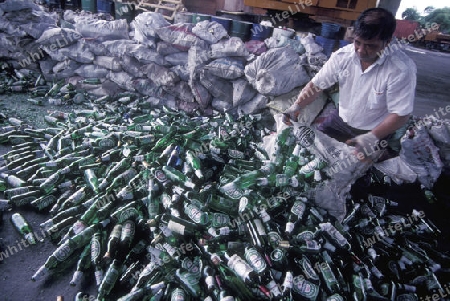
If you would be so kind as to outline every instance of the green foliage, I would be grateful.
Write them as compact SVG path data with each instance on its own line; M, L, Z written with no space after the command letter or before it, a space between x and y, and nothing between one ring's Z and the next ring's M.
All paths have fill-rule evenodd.
M402 14L402 18L405 20L417 21L420 20L420 15L416 8L407 8Z
M445 7L443 8L439 8L435 9L428 14L428 15L423 18L425 22L434 23L436 23L440 25L440 31L445 33L449 33L450 31L450 7Z
M436 9L432 6L429 6L424 9L424 13L427 14L431 13L434 9L435 10Z

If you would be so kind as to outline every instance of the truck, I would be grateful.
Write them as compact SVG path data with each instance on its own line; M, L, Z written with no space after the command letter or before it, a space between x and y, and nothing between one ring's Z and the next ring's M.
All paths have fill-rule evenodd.
M425 47L429 49L434 49L444 51L450 51L450 34L446 34L439 31L432 31L428 33L427 33L424 38Z

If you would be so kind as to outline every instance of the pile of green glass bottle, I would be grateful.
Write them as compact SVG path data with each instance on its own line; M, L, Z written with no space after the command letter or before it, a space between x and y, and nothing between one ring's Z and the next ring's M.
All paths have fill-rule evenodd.
M95 277L99 300L209 300L218 301L243 300L416 300L420 297L445 292L450 258L435 249L435 241L440 231L419 211L410 215L389 213L395 202L371 195L351 204L346 217L341 223L316 206L308 191L327 179L323 170L327 162L315 156L305 143L299 144L289 127L278 134L273 156L269 156L260 145L261 138L271 133L260 124L261 115L250 115L234 118L228 114L194 117L165 108L137 116L106 114L91 109L65 115L62 120L47 119L54 126L42 130L15 125L0 127L0 142L12 144L12 150L5 154L1 164L0 185L12 207L27 207L49 212L50 218L40 225L57 246L54 252L32 277L35 282L48 274L76 268L71 284L76 286L83 277ZM16 215L15 224L31 242L29 226ZM83 301L83 294L76 297Z

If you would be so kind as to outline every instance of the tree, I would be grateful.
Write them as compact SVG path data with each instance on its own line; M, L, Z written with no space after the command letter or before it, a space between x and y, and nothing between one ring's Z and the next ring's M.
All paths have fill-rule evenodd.
M416 8L407 8L402 14L402 19L407 20L417 21L420 19L420 15Z
M429 6L425 8L424 11L425 14L428 14L435 10L435 8L433 6Z
M436 23L440 25L440 31L443 32L449 33L450 31L450 7L445 7L443 8L439 8L435 9L426 16L424 17L424 21L433 24L431 23Z

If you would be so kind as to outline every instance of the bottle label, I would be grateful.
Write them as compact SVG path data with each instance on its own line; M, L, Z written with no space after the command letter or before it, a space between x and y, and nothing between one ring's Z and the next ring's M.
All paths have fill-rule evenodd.
M344 301L344 299L341 295L337 294L335 294L331 296L326 299L326 301ZM396 300L398 300L397 298Z
M268 236L268 240L272 247L277 246L282 239L281 235L278 233L274 231L272 231L267 234Z
M243 280L247 278L248 274L253 271L252 267L248 265L245 261L236 254L234 254L230 259L228 263L228 266Z
M68 243L66 243L57 248L53 254L53 255L59 263L64 261L71 255L72 251Z
M144 160L144 155L137 155L135 156L134 157L134 161L137 162L143 162ZM101 160L106 161L110 161L109 157L110 159L110 156L108 155L101 158L103 159Z
M291 211L292 213L300 218L302 217L304 213L306 208L306 204L301 201L295 201L292 207L291 206Z
M280 297L282 294L279 287L275 281L273 280L272 280L265 286L270 290L271 296L272 297Z
M281 204L280 198L277 196L273 196L267 199L267 203L269 208L275 208L280 206Z
M261 221L262 220L257 219L254 219L253 221L258 234L261 236L265 236L267 235L264 227Z
M267 266L265 261L263 257L258 252L255 248L248 248L245 253L245 257L247 261L254 270L258 273L260 273L265 270Z
M207 287L211 287L215 286L215 278L212 276L206 276L204 282L205 280L205 283Z
M277 174L276 177L276 183L275 181L276 187L282 187L287 186L289 182L289 178L284 174Z
M243 197L244 196L244 192L231 183L229 184L231 185L225 185L221 187L221 189L224 193L224 194L232 199L239 199Z
M245 155L243 152L236 150L229 149L228 152L229 157L235 159L242 159L246 156Z
M184 290L177 288L172 291L172 292L170 301L185 301L186 299L185 293Z
M14 145L25 143L27 141L22 137L17 137L15 136L9 139L11 144Z
M311 300L315 300L319 292L319 290L318 286L306 280L305 280L303 276L295 276L293 280L293 291Z
M230 228L228 227L223 227L219 228L219 235L222 236L226 236L230 234Z
M281 249L277 248L273 250L270 255L270 258L272 262L281 263L285 257L285 255L283 251Z
M168 223L167 228L172 231L181 235L184 235L185 233L185 226L179 223L173 222L175 221L170 220Z
M93 236L92 240L91 241L91 259L96 260L94 259L100 258L101 248L101 243L97 236Z
M165 182L166 180L167 182L167 177L165 173L161 170L156 170L154 175L157 180L161 183Z
M38 198L37 208L40 210L41 210L49 206L55 202L56 202L56 197L53 195L48 195L39 200Z
M130 222L125 223L122 230L121 237L121 241L123 241L127 238L131 238L134 236L135 232L135 223L130 221Z
M337 280L330 267L327 263L322 263L320 266L321 271L325 281L326 281L328 287L331 287L337 284Z
M94 273L97 286L101 286L100 285L103 279L104 273L103 275L103 270L99 269L100 270L96 270Z
M296 239L302 241L308 241L313 240L315 236L313 231L307 230L305 231L303 231L296 236Z
M192 221L199 224L205 224L205 214L198 208L192 204L188 204L185 208L185 212Z
M201 276L201 268L200 257L197 256L193 258L191 257L186 257L182 260L181 265L181 267L185 269L195 278L199 279Z
M107 137L109 138L103 138L98 142L98 146L102 148L111 148L115 146L116 146L117 143L114 140L114 139Z
M308 279L319 280L319 278L317 274L311 264L308 258L306 257L304 257L301 261L302 269L304 273Z
M285 276L284 280L282 284L283 290L290 289L292 289L294 284L294 277L292 272L288 271L287 271L285 275Z
M318 242L314 240L309 240L311 241L306 241L305 243L306 247L305 249L309 251L319 251L321 247L319 243Z
M265 209L262 209L259 214L263 222L265 223L269 221L270 221L271 217L270 216Z
M148 208L148 213L150 218L154 218L155 216L159 214L160 204L158 198L150 198L148 201L147 210Z
M29 204L37 199L35 196L29 196L14 202L18 207L27 205L28 204Z
M230 221L230 217L228 215L221 213L212 213L211 216L211 226L214 227L223 227L229 225Z
M288 233L292 233L293 229L294 231L295 223L289 222L287 222L285 227L285 231Z
M139 140L140 145L146 145L154 142L155 140L155 139L154 135L150 134L146 135L140 137L137 137Z
M107 272L103 281L102 284L106 284L110 285L107 287L113 286L118 278L119 276L119 272L116 268L112 267L110 267Z

